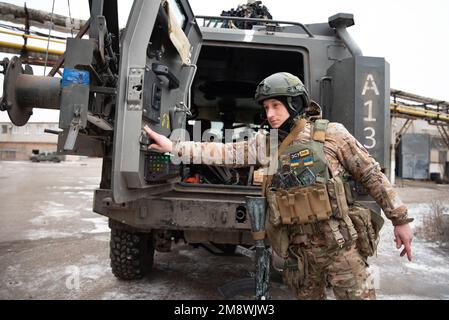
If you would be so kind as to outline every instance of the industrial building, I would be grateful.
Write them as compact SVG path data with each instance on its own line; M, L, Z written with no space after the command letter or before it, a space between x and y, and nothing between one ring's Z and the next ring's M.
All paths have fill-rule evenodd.
M0 122L0 160L28 160L33 153L52 151L57 151L57 135L43 132L45 129L58 130L58 122L30 122L24 126L20 127L14 125L10 122Z

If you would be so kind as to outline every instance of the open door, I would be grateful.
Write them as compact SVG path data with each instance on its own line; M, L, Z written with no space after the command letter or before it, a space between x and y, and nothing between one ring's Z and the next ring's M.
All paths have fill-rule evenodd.
M114 140L112 172L112 186L114 202L121 203L170 190L172 184L180 174L180 168L169 162L169 156L148 152L149 141L142 131L143 125L148 125L154 130L168 137L174 129L184 128L190 105L190 89L196 70L196 62L201 47L202 37L189 4L187 0L135 0L131 10L127 25L121 40L121 54L117 102L114 129Z

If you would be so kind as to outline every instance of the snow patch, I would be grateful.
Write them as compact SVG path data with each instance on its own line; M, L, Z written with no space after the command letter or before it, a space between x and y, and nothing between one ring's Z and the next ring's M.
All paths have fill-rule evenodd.
M89 222L94 224L94 227L95 229L87 231L83 231L81 232L93 234L102 233L109 233L110 231L108 224L108 219L104 217L100 217L96 218L84 218L81 220Z
M54 239L70 237L76 236L79 237L81 236L76 234L78 233L73 233L63 232L55 230L41 229L33 229L26 231L24 237L28 240L36 240L50 238Z
M45 225L52 220L54 221L58 221L72 218L79 215L79 211L71 209L64 208L64 204L59 203L52 201L44 201L44 205L38 205L37 211L41 213L40 215L30 220L33 225Z

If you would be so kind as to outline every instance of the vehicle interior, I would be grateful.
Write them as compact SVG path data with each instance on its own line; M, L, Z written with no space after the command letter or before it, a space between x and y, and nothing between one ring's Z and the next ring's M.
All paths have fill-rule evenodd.
M230 142L225 140L225 130L233 130L233 141L241 141L248 138L248 130L268 129L262 109L254 100L255 89L262 79L276 72L288 72L296 75L304 81L304 57L300 51L288 50L280 50L275 47L262 49L245 47L241 45L235 46L225 43L221 44L203 45L197 63L198 69L192 87L191 115L186 126L192 141L198 141L200 137L193 135L193 128L197 125L196 132L201 132L201 141ZM183 181L188 181L196 183L235 185L258 185L253 180L254 167L235 169L202 165L189 165Z

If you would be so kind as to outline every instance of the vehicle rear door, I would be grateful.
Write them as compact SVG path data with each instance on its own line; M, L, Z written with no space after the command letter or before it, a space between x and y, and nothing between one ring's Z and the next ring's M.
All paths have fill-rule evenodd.
M149 141L142 129L145 125L168 137L174 130L185 126L187 113L189 113L190 87L196 71L196 64L202 41L202 35L187 0L135 0L126 27L121 38L119 84L114 129L114 141L112 171L112 185L114 202L121 203L156 194L169 190L179 173L179 169L171 163L170 156L148 152Z

